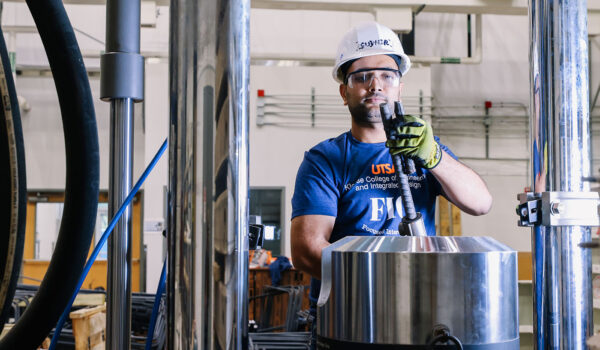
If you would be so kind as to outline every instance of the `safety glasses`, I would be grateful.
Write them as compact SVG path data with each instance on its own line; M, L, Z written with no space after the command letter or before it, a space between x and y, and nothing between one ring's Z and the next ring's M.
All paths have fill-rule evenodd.
M390 68L365 68L367 69L362 69L349 73L346 78L346 84L351 88L369 88L373 82L373 79L376 79L386 88L399 86L401 74L399 70Z

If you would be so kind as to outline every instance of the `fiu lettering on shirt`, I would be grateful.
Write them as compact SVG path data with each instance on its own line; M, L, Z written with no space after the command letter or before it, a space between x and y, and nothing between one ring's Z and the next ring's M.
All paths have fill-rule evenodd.
M354 189L358 191L362 189L379 190L397 189L399 186L397 181L393 164L384 163L382 164L372 164L370 169L373 176L367 176L356 181ZM370 221L375 222L375 221L388 220L403 216L402 202L400 196L388 196L382 197L379 196L370 198ZM427 177L423 174L420 175L414 174L409 176L409 187L414 190L418 190L422 187L422 183Z
M380 221L384 219L389 220L395 218L397 213L402 218L402 204L400 196L396 198L392 197L382 197L370 198L371 202L370 204L371 210L371 214L370 221Z

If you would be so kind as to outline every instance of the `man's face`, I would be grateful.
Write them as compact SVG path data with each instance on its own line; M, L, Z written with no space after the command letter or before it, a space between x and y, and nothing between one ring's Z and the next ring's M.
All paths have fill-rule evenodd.
M380 104L386 102L391 106L393 111L393 102L399 100L402 87L401 83L396 86L391 86L385 83L379 74L386 74L386 71L374 71L377 78L371 79L369 83L365 84L340 84L340 94L344 100L344 104L348 106L350 112L355 123L362 125L371 125L377 123L381 123ZM384 68L397 70L398 66L392 57L385 55L376 55L362 58L352 63L348 70L347 77L351 76L353 72L371 69Z

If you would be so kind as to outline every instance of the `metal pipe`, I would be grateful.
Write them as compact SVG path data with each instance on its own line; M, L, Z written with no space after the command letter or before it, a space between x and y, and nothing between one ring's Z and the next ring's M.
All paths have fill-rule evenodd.
M248 223L248 140L249 32L250 1L246 0L197 1L193 0L171 0L170 86L171 94L169 196L169 230L168 239L169 255L167 301L168 305L167 342L169 349L190 349L194 343L204 349L247 349Z
M194 114L198 105L193 97L195 89L194 78L196 74L194 58L198 52L197 32L198 14L195 0L172 0L170 8L170 46L169 51L170 63L170 90L169 177L168 214L167 293L167 337L168 349L192 349L195 343L202 349L212 349L204 346L198 330L203 328L205 318L199 317L195 328L194 321L197 307L202 307L202 302L197 300L201 294L196 293L196 274L202 274L203 270L195 271L194 267L196 259L195 245L197 241L199 224L206 221L204 215L198 215L198 225L193 221L200 204L196 200L196 189L203 186L202 182L195 183L194 172L196 153L194 147L196 131ZM202 153L197 156L201 159Z
M531 0L529 12L530 24L530 35L531 93L530 97L532 142L532 186L534 192L557 191L589 191L589 185L581 179L589 174L589 133L587 33L587 3L579 0L557 1ZM534 258L534 329L536 349L586 349L586 340L592 332L591 259L589 251L578 246L582 242L590 240L590 228L578 226L536 226L532 233L532 247Z
M222 137L228 136L229 141L227 159L215 164L217 168L227 165L229 169L228 174L229 209L221 209L223 215L233 211L234 215L228 219L228 231L234 234L235 249L227 251L225 263L221 268L228 269L227 260L234 261L231 267L235 267L235 273L231 282L224 280L228 292L236 296L221 306L222 310L227 310L230 301L235 303L232 310L234 322L232 326L232 335L233 344L221 343L222 347L227 349L231 348L240 350L248 348L248 233L249 177L248 123L249 119L249 91L250 57L249 34L250 0L221 0L220 5L229 10L226 31L227 35L220 44L228 43L226 67L221 71L217 65L217 71L228 72L229 94L229 118L227 122L222 118L220 123L227 123L226 133ZM216 200L214 215L218 217L217 204ZM225 238L226 234L223 230L220 234ZM222 130L219 125L217 120L217 130ZM218 131L215 139L219 139Z
M106 8L106 53L101 56L101 99L111 102L111 113L109 203L109 211L112 218L130 191L132 184L133 152L133 130L134 102L143 100L143 58L140 54L140 0L108 0ZM131 208L129 207L117 225L108 243L107 310L106 326L107 334L107 349L130 349L131 325Z
M107 283L107 349L130 349L131 314L131 241L132 237L131 206L129 206L116 226L108 242ZM109 197L109 213L112 218L131 190L132 182L133 158L133 101L129 99L118 99L111 102L110 156Z

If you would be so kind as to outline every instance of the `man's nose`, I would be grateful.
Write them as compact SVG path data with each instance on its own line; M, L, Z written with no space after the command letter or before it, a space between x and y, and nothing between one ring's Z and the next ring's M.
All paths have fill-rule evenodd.
M369 86L369 90L372 91L381 91L383 88L383 86L378 78L374 75L373 76L370 81Z

